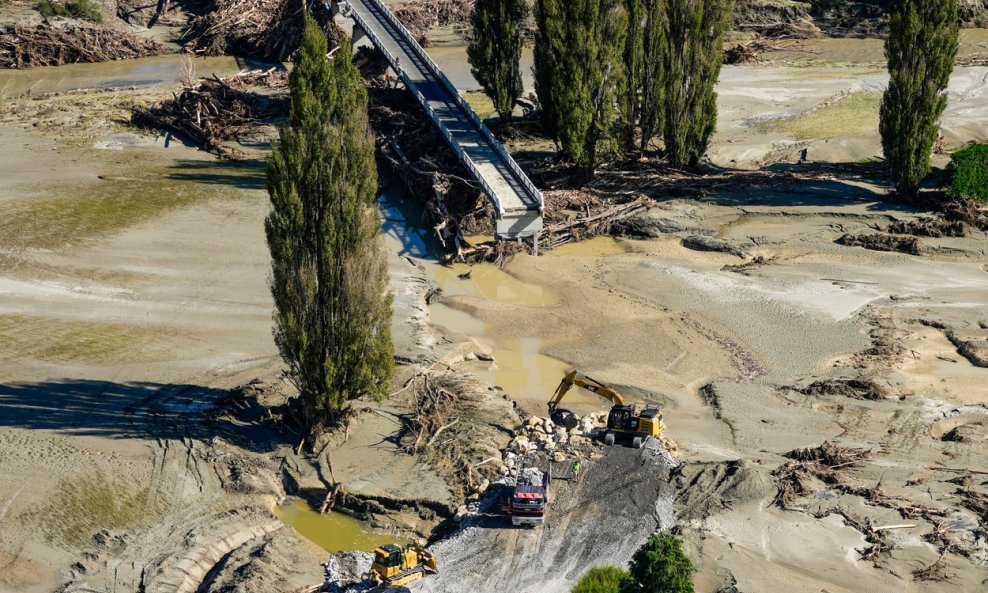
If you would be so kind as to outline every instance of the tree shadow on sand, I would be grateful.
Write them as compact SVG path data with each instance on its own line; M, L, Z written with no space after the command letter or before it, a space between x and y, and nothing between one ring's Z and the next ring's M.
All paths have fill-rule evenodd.
M260 452L271 451L296 439L293 435L280 432L274 427L261 424L265 410L254 398L197 385L142 382L117 383L108 381L63 379L40 382L25 382L0 384L0 427L47 430L69 435L127 439L166 439L187 438L210 439L217 436L243 447Z

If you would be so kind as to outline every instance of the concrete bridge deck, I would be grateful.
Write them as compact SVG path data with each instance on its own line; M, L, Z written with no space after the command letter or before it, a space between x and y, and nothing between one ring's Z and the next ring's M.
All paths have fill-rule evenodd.
M542 227L543 196L463 98L437 65L415 40L411 34L379 0L349 0L343 3L342 10L383 54L440 130L459 159L478 182L494 206L497 214L496 230L497 236L509 239L537 236Z

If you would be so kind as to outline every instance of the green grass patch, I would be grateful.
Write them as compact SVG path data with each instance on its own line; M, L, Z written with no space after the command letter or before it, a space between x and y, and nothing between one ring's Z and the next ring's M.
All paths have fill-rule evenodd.
M764 131L774 132L791 136L797 140L828 139L877 130L879 122L879 111L882 95L878 93L868 93L862 92L849 95L827 106L787 119L768 122L760 126Z
M68 0L64 4L48 0L40 0L35 7L38 12L43 16L47 18L54 17L71 17L98 23L102 23L104 19L102 12L98 4L90 0Z
M150 508L148 489L118 483L97 475L63 480L59 485L50 502L43 511L29 512L29 516L39 522L51 540L78 547L86 547L91 544L91 536L101 529L136 529L151 525L162 509Z
M90 363L106 363L116 361L136 362L154 360L154 350L160 350L161 329L118 323L91 321L65 320L13 314L0 316L0 361L27 357L57 363L85 362Z
M89 241L146 222L169 212L218 197L243 196L241 189L263 189L264 170L260 168L215 161L188 161L166 170L141 169L140 155L136 153L131 156L136 161L125 167L114 167L121 173L105 175L97 182L61 191L54 185L47 196L6 204L4 216L0 218L0 247L11 249L35 248L56 249Z
M482 120L487 119L496 115L496 111L492 101L483 91L468 91L463 93L463 97L466 101Z
M988 144L978 144L966 147L954 153L949 168L950 181L946 189L947 195L954 198L968 198L984 204L988 201Z

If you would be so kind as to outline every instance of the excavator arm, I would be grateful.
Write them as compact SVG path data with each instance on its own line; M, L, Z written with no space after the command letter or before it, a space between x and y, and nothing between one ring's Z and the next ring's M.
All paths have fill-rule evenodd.
M577 370L573 370L563 377L552 398L548 403L550 417L557 417L567 419L576 417L567 410L559 410L558 406L560 402L574 385L599 396L618 406L627 405L619 392ZM569 425L568 421L561 423Z

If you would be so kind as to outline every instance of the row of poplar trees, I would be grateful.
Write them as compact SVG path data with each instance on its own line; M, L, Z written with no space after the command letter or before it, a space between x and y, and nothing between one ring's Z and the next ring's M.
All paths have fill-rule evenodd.
M730 24L733 0L535 0L534 12L536 32L534 55L534 80L544 132L556 142L561 154L589 177L599 163L635 152L646 152L655 140L662 140L668 162L675 167L696 167L705 152L716 125L716 85L723 60L723 37ZM522 26L529 13L526 0L476 0L468 54L474 75L491 98L500 116L506 120L522 91L520 65Z

